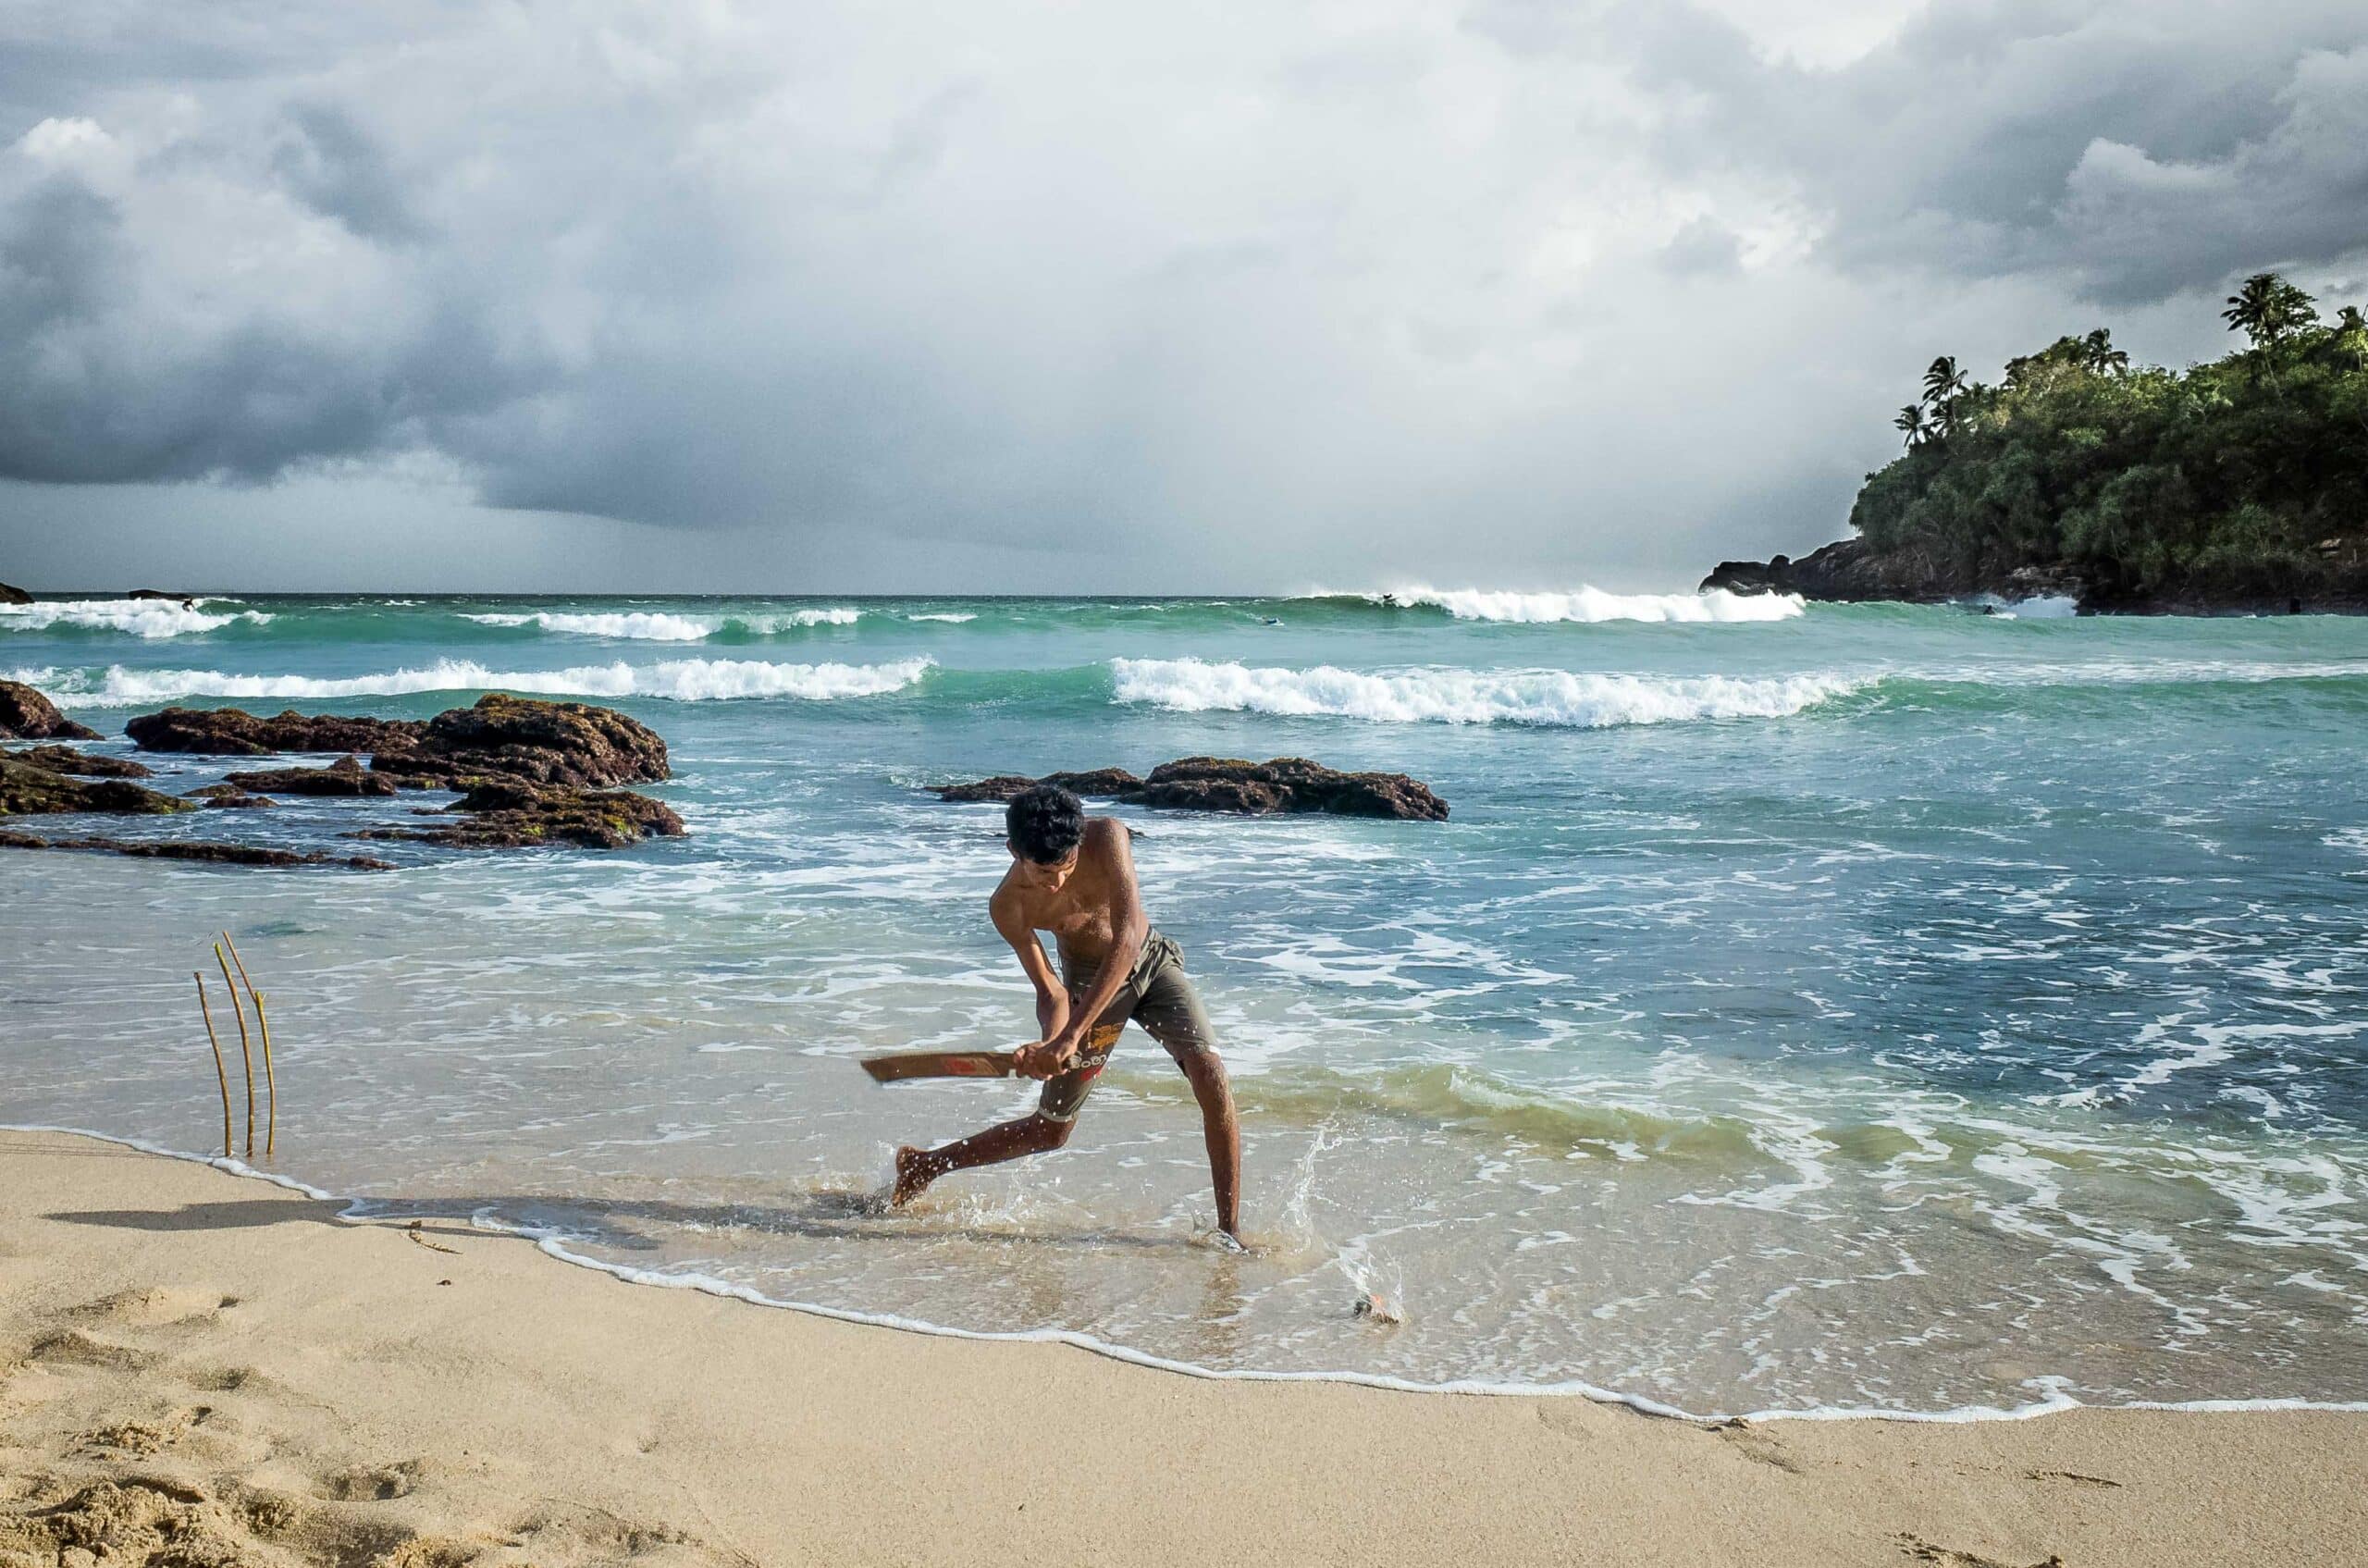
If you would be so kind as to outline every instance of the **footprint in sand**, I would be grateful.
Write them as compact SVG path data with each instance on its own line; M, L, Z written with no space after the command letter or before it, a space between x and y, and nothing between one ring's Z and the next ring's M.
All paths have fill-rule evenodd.
M162 1359L160 1352L103 1340L80 1329L71 1329L41 1339L25 1354L26 1361L56 1365L74 1365L128 1370L145 1369Z
M425 1466L421 1460L409 1460L391 1464L353 1466L322 1476L317 1488L320 1497L338 1501L390 1500L407 1496L415 1488Z
M1778 1438L1738 1417L1711 1428L1728 1448L1747 1459L1794 1475L1804 1474L1804 1468Z
M205 1289L130 1288L70 1308L66 1315L80 1318L94 1318L129 1326L152 1327L187 1323L214 1317L220 1310L238 1304L238 1298Z
M1941 1565L1944 1568L2020 1568L2001 1560L1936 1545L1907 1532L1896 1537L1902 1554L1916 1562ZM2029 1564L2027 1568L2066 1568L2060 1555L2052 1553L2042 1561Z
M210 1406L197 1405L178 1410L154 1421L129 1421L88 1431L78 1441L86 1449L110 1450L130 1454L151 1455L179 1444L191 1430L205 1422L214 1413Z

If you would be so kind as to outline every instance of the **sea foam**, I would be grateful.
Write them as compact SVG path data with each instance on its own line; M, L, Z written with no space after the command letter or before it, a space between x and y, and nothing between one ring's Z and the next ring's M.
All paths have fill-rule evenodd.
M1785 717L1860 688L1865 682L1838 676L1806 674L1761 678L1647 676L1536 670L1491 673L1443 669L1371 674L1326 666L1299 670L1188 660L1120 660L1112 661L1116 699L1186 711L1240 710L1288 716L1337 716L1387 722L1507 723L1587 728L1718 719Z
M694 659L638 666L620 661L552 670L497 672L475 661L441 660L431 665L343 678L236 674L209 670L136 670L117 664L103 672L27 669L11 676L41 687L72 706L125 706L203 697L253 700L315 700L449 691L501 690L559 696L656 698L689 701L738 698L790 698L816 700L877 696L900 690L919 682L935 662L924 657L877 664L796 663Z
M186 607L176 600L93 599L41 602L18 606L0 606L0 633L20 630L39 631L55 627L122 633L148 638L162 638L214 631L240 621L261 625L274 618L267 612L250 611L218 613Z
M1806 602L1798 596L1782 594L1741 595L1721 588L1701 593L1616 594L1587 586L1566 592L1527 592L1471 589L1447 590L1419 585L1388 594L1370 593L1361 596L1375 604L1393 598L1400 605L1441 608L1455 619L1503 623L1760 623L1779 621L1803 615Z

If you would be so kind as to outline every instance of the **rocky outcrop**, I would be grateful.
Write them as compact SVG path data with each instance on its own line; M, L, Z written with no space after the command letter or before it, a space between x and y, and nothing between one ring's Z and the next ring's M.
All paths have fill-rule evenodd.
M412 841L452 847L518 847L559 844L607 849L621 848L652 836L683 836L685 830L677 813L662 803L633 792L593 790L505 779L479 782L445 812L459 819L448 824L420 829L382 828L358 831L347 836L364 839Z
M27 605L34 602L31 595L24 590L5 583L0 583L0 605Z
M1148 807L1210 810L1312 812L1404 820L1446 820L1449 807L1424 784L1403 773L1342 772L1300 758L1275 759L1263 763L1200 757L1162 764L1147 777L1137 801Z
M190 792L189 797L215 809L268 807L271 795L385 798L403 788L448 788L465 792L453 807L422 813L442 819L435 827L360 829L348 836L474 848L561 844L614 849L654 836L680 836L686 831L677 814L660 802L610 786L672 776L665 742L638 722L606 708L489 694L469 709L452 709L425 722L283 712L265 719L234 709L203 710L175 707L130 720L126 732L147 750L246 757L287 750L342 750L348 754L326 767L231 772L222 784Z
M489 693L471 708L450 710L426 722L284 712L263 719L238 709L197 710L175 707L130 719L126 733L144 750L209 755L260 756L284 751L346 752L370 756L370 772L388 779L390 787L463 788L480 779L515 778L540 784L590 789L672 777L665 742L650 729L614 710Z
M941 800L949 802L1004 802L1042 782L1065 788L1081 796L1113 798L1130 797L1142 788L1143 781L1125 769L1109 768L1082 772L1054 772L1040 779L1017 775L999 775L968 784L932 786Z
M131 841L98 836L52 840L19 833L0 831L0 848L109 852L131 857L209 863L268 867L320 865L359 870L393 870L393 863L363 856L339 857L315 851L305 853L260 846L183 840Z
M27 763L13 756L0 756L0 815L26 815L79 812L159 815L192 810L192 806L123 779L106 779L92 783Z
M204 809L248 809L273 808L277 803L267 796L250 793L233 784L217 784L185 792L183 798L198 801Z
M137 716L127 722L126 734L142 749L160 752L228 756L263 756L283 751L371 753L404 750L415 744L427 726L422 722L327 715L306 715L291 710L263 719L238 709L199 710L171 707L154 713Z
M1863 537L1836 541L1795 561L1780 554L1766 562L1723 561L1699 585L1700 592L1719 589L1745 594L1767 592L1791 593L1814 601L1939 603L1990 595L2008 600L2061 596L2087 602L2092 588L2077 569L2066 563L2029 564L1990 574L1944 570L1910 554L1877 552Z
M194 596L183 593L169 592L149 588L138 588L130 591L123 597L130 600L153 600L175 602L186 608L194 608L196 600Z
M327 767L235 772L225 775L225 783L242 790L260 794L348 797L393 796L399 790L392 777L364 770L357 757L350 753Z
M101 738L97 732L63 717L47 698L35 688L18 682L0 680L0 738L86 740Z
M970 784L935 786L940 799L950 801L1004 801L1036 783L1053 783L1082 796L1153 808L1253 814L1316 812L1401 820L1440 821L1448 818L1449 806L1421 782L1402 773L1343 772L1301 758L1279 758L1262 762L1196 756L1163 764L1142 779L1117 769L1046 775L1042 780L1005 774Z
M132 759L92 755L63 745L41 745L7 754L17 760L55 772L77 776L137 779L154 777L154 771Z
M373 770L395 776L407 786L462 788L479 779L502 778L581 789L597 789L640 782L661 782L672 776L665 743L656 733L622 713L605 708L488 694L471 708L450 710L428 721L413 747L382 749L372 760Z

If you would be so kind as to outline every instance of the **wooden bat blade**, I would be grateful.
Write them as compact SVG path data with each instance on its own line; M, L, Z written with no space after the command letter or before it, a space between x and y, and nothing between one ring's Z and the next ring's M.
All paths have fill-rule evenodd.
M1015 1053L1006 1051L900 1052L860 1059L860 1065L877 1082L889 1083L914 1079L937 1078L1000 1078L1013 1075Z

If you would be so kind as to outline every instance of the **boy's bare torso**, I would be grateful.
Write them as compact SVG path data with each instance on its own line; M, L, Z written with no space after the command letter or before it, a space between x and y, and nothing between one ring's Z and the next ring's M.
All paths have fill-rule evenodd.
M998 924L1024 925L1025 929L1052 932L1065 971L1082 973L1097 969L1115 945L1117 921L1118 879L1110 838L1126 829L1109 819L1092 819L1079 847L1077 867L1058 888L1047 891L1025 886L1014 873L1006 873L991 904Z

